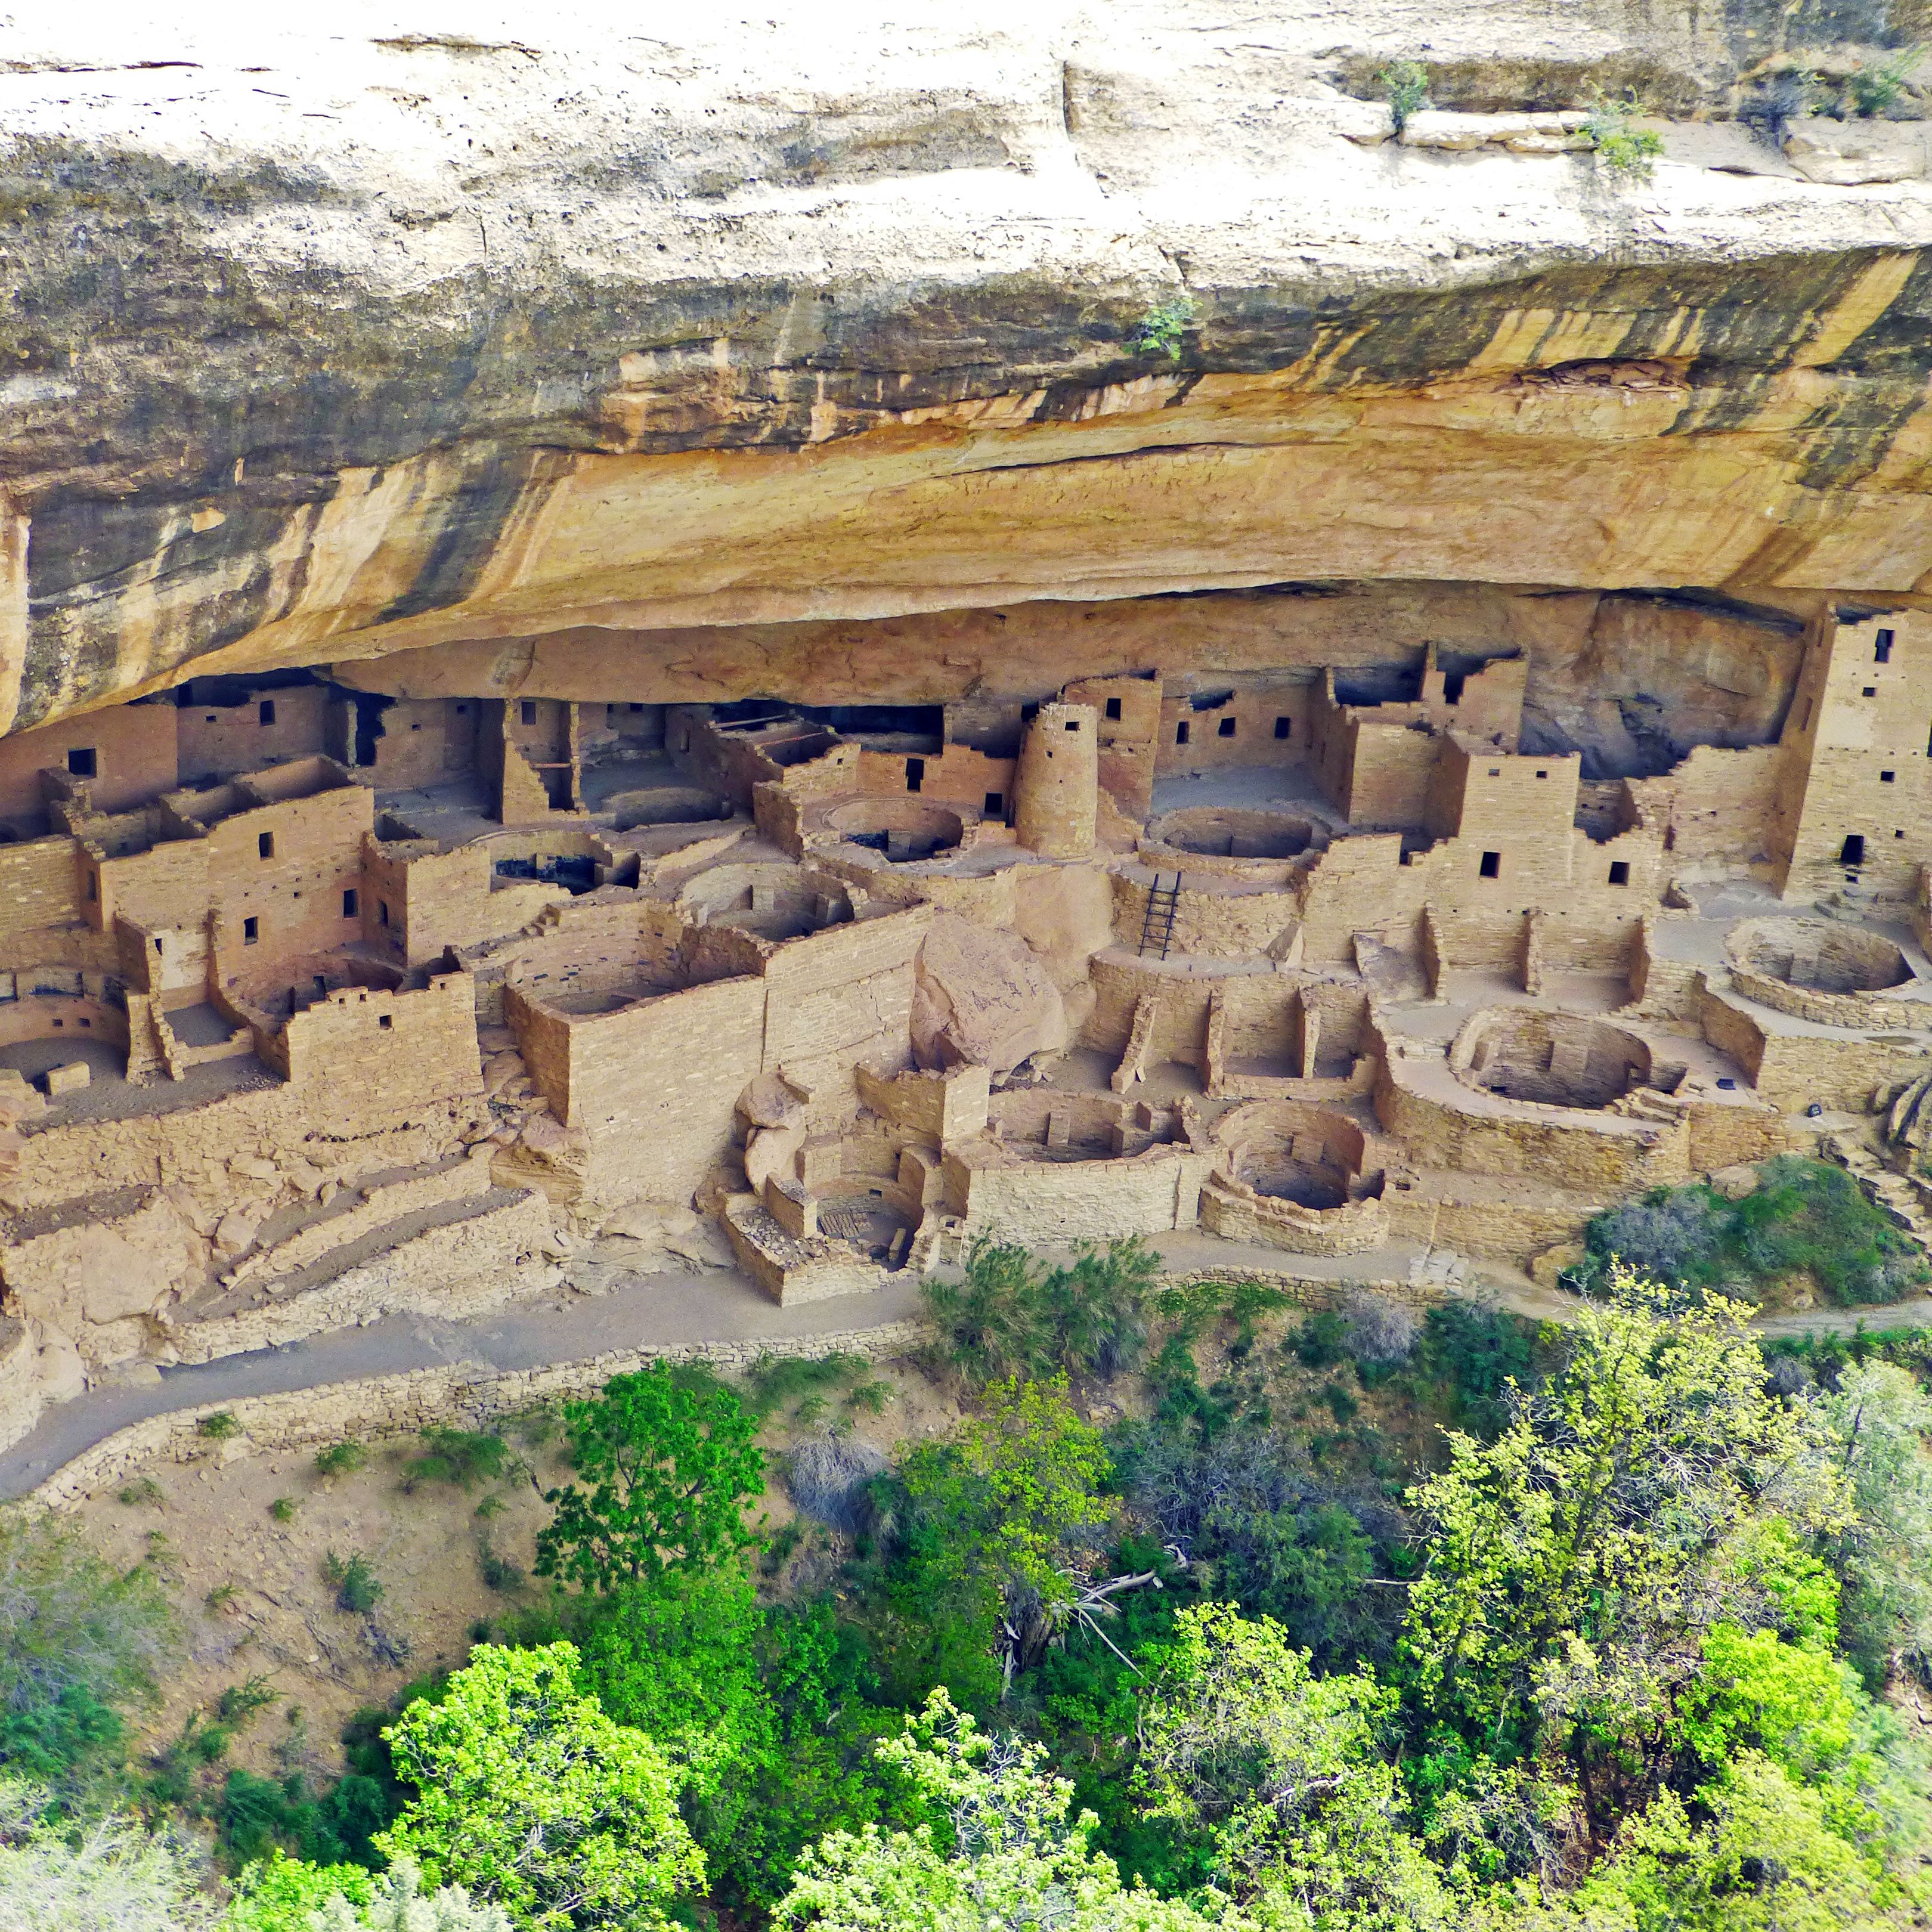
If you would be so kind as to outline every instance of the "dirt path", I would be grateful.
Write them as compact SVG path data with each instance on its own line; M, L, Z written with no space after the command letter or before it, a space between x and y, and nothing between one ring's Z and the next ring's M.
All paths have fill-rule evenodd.
M728 1269L626 1275L626 1285L600 1297L567 1292L561 1298L454 1323L401 1316L274 1348L163 1371L151 1382L99 1388L49 1412L32 1432L0 1455L0 1500L20 1496L118 1428L170 1410L470 1360L509 1370L566 1362L622 1348L806 1336L885 1325L916 1316L921 1304L917 1282L898 1280L874 1294L780 1310L747 1278ZM1396 1244L1371 1255L1330 1258L1294 1256L1188 1232L1154 1241L1174 1272L1208 1267L1243 1267L1338 1281L1406 1278L1419 1253L1412 1245ZM1575 1297L1540 1287L1515 1270L1471 1266L1468 1280L1448 1290L1538 1320L1570 1321L1579 1305ZM1932 1325L1932 1298L1880 1307L1767 1317L1756 1325L1766 1335L1855 1331L1862 1322L1871 1328Z
M98 1388L49 1411L32 1432L0 1456L0 1499L18 1496L117 1429L170 1410L465 1360L482 1360L506 1370L568 1361L619 1348L836 1333L904 1321L919 1312L917 1283L893 1281L878 1292L780 1310L748 1279L730 1270L630 1275L627 1285L600 1298L574 1294L454 1323L404 1316L276 1348L164 1370L152 1382Z

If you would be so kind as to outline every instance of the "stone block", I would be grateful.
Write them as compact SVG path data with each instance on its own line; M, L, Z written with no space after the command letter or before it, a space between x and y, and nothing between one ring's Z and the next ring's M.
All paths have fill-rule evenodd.
M92 1071L87 1062L78 1061L63 1064L50 1068L44 1076L46 1093L51 1100L88 1087Z

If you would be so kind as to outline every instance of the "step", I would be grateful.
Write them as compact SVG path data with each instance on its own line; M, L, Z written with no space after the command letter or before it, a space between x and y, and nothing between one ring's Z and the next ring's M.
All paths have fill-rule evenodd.
M176 1323L170 1336L177 1361L198 1362L288 1343L326 1330L368 1324L395 1312L458 1320L545 1292L556 1285L562 1271L547 1256L554 1227L548 1202L532 1190L493 1189L482 1196L424 1208L339 1249L309 1268L281 1279L272 1298L258 1293L244 1306L232 1306L233 1297L204 1309L178 1311L193 1318Z
M293 1228L248 1253L222 1277L224 1286L237 1290L272 1286L323 1260L333 1252L422 1208L479 1197L490 1190L490 1147L416 1168L388 1171L340 1192L325 1206L304 1216Z

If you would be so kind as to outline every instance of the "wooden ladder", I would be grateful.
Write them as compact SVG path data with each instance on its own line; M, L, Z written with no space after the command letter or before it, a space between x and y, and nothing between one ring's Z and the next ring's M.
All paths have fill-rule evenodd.
M1138 950L1143 956L1158 948L1158 957L1166 958L1177 911L1180 879L1178 872L1173 875L1172 885L1163 884L1161 874L1156 872L1146 903Z

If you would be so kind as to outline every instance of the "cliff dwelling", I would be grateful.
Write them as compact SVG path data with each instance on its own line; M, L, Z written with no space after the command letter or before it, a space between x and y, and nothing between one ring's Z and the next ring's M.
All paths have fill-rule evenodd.
M346 40L281 93L137 64L74 88L38 56L8 69L20 200L0 542L0 1444L82 1388L401 1316L476 1317L542 1298L626 1228L687 1230L666 1305L701 1312L728 1274L760 1311L843 1298L855 1324L992 1236L1045 1250L1128 1236L1437 1291L1444 1275L1550 1286L1587 1222L1634 1195L1794 1151L1843 1156L1917 1230L1924 1186L1894 1117L1932 1071L1932 625L1923 484L1925 125L1916 112L1776 125L1768 10L1665 25L1613 0L1583 9L1624 67L1519 57L1547 8L1456 9L1428 109L1398 114L1349 11L1282 10L1266 48L1190 4L1052 32L1006 25L968 55L930 22L896 52L828 30L779 98L730 84L742 48L585 79L586 133L524 83L556 50ZM1578 102L1598 80L1649 97L1646 172L1609 170ZM224 126L232 179L167 146L186 113Z

